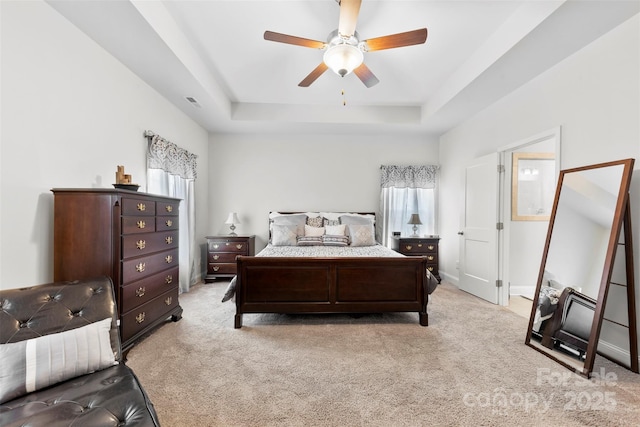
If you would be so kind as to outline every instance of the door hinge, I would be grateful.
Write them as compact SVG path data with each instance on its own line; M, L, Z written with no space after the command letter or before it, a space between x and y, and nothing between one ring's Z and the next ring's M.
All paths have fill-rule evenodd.
M505 166L503 165L497 165L497 172L500 173L504 173L505 171Z
M496 229L499 230L503 230L504 226L504 223L503 222L500 222L496 223Z
M503 281L501 279L497 279L499 280L496 280L496 287L502 287L503 285Z

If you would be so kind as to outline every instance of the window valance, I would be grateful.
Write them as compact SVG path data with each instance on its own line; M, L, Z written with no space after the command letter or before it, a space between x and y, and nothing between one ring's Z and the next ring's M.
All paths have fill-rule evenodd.
M150 131L145 131L145 136L148 140L148 148L147 165L148 169L160 169L174 175L177 175L185 179L196 179L197 175L197 155L193 154L186 150Z
M437 165L405 166L381 165L381 188L387 188L391 187L402 188L427 188L425 189L435 188L436 184L436 173L440 166Z

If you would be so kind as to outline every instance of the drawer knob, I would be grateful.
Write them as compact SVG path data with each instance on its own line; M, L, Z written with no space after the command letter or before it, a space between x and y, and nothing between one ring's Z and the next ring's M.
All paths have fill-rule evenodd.
M141 287L137 289L135 293L137 297L141 297L145 295L146 291L145 287Z
M145 320L146 315L145 312L142 312L138 314L135 319L137 320L135 321L139 324L143 323Z
M171 227L172 225L172 220L166 220L166 222L165 222L167 227Z
M137 210L140 211L146 211L146 205L143 203L138 203L137 206Z
M239 251L240 250L243 248L243 244L237 244L236 247Z
M146 264L142 262L141 262L135 266L137 272L144 272L146 268Z
M412 245L406 245L405 248L406 246L406 250L410 251L412 249Z
M220 255L217 254L213 255L213 259L216 260L220 259L219 258L219 256Z
M171 305L172 301L172 297L170 296L171 297L167 297L164 301L167 306Z
M433 250L435 247L436 246L430 245L426 248L428 248L428 250Z
M167 275L169 276L166 276L165 280L166 284L171 284L173 280L172 275Z
M421 242L420 244L419 242L418 247L421 248L422 246Z
M165 258L165 262L167 263L171 263L173 258L172 257L171 255L167 255Z
M218 271L220 267L218 266L214 266L213 269L214 272L217 272Z
M432 266L428 266L427 268L431 273L434 269L434 267Z
M166 208L166 212L170 213L174 210L173 209L172 205L166 205L165 210Z
M146 241L144 240L140 240L136 242L136 245L137 249L141 250L145 248L146 246Z
M170 236L166 237L165 240L166 244L171 244L173 242L173 238Z
M137 227L140 229L144 229L146 226L146 222L144 220L140 220L136 222Z

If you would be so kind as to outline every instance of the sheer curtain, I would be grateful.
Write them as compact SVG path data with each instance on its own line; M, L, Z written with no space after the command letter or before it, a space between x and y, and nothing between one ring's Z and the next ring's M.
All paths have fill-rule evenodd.
M380 214L377 221L378 233L381 243L386 246L390 246L390 238L393 231L400 232L404 236L410 236L413 232L412 225L407 223L412 214L418 214L422 223L419 227L418 234L422 236L436 234L437 226L437 208L436 203L437 190L436 179L439 166L435 165L409 166L391 166L381 165L381 172Z
M147 170L147 192L182 199L179 210L179 283L181 292L188 292L191 286L196 283L197 270L195 266L195 201L194 186L196 177L197 161L197 156L164 139L150 131L145 131L148 141Z

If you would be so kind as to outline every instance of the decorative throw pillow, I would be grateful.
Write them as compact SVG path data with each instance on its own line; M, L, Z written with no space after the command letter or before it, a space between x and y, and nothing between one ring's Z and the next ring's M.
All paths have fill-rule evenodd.
M323 245L323 236L299 236L297 240L298 244L298 246L319 246Z
M295 246L297 243L297 233L298 225L279 225L273 224L271 244L275 246Z
M323 227L317 227L313 226L305 225L305 231L304 235L307 236L322 236L325 232L325 228Z
M351 242L351 246L372 246L376 244L375 239L375 233L374 228L372 224L366 225L358 225L350 224L347 225Z
M67 331L18 342L0 345L0 404L26 394L72 378L107 368L117 364L110 342L111 317L82 327Z
M323 235L322 237L322 241L324 246L348 246L349 240L347 236L343 235Z
M306 224L307 225L313 227L322 227L323 225L323 217L319 216L317 217L307 217Z
M346 226L347 225L344 224L340 225L331 225L325 226L325 234L330 235L345 235L346 231Z
M340 225L340 223L339 219L331 219L324 217L323 218L323 226L333 226Z

